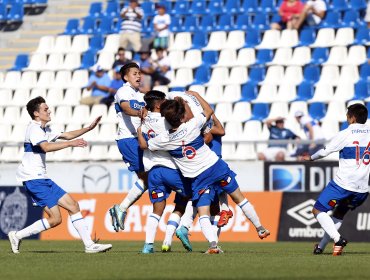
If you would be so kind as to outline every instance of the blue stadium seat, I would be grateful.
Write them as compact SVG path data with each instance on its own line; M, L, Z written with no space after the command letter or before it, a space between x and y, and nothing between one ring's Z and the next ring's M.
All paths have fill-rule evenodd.
M279 8L276 5L275 0L261 0L261 1L260 5L258 9L259 12L268 13L273 13Z
M367 0L350 0L350 8L356 10L365 10L367 6L366 1Z
M172 14L179 15L187 15L191 12L189 12L190 8L189 1L185 0L177 0L176 2L175 0L175 5L172 11Z
M160 5L165 7L167 13L171 13L172 11L172 1L162 0L161 0L157 3Z
M265 79L266 71L265 67L257 66L255 67L250 67L249 78L250 82L257 84Z
M14 22L23 22L24 13L24 9L23 4L15 3L13 3L7 15L7 21Z
M340 127L340 131L341 131L347 128L349 125L347 121L346 121L342 123L341 123Z
M311 83L303 82L298 87L297 96L295 100L296 101L306 101L312 99L312 98L314 94L314 89L312 84Z
M340 13L336 11L328 11L327 14L324 19L319 25L319 27L338 28L341 27L341 22Z
M270 28L270 25L268 15L264 13L259 13L255 15L252 23L251 28L255 29L266 30Z
M262 121L268 117L270 109L270 107L268 103L255 103L253 106L252 111L252 115L250 120L257 120Z
M246 84L242 85L241 92L241 97L240 101L246 101L250 102L256 99L258 95L258 87L255 83L251 82L247 82Z
M312 28L305 28L301 30L300 35L299 42L298 46L308 46L314 43L316 34L315 35L315 30Z
M208 12L207 5L205 0L199 0L195 1L192 1L191 7L190 10L190 14L195 15L206 15Z
M105 16L113 17L118 17L120 14L120 7L118 2L113 1L109 1L108 0L107 5L105 12L102 14Z
M7 70L10 71L20 71L24 68L28 66L29 62L29 58L28 54L18 54L15 61L14 66L11 68Z
M155 4L151 1L144 1L146 2L142 2L141 7L143 10L145 17L151 17L155 16L156 13L155 8Z
M69 19L67 22L65 30L62 34L67 35L74 35L79 33L79 19Z
M370 29L365 26L357 29L356 35L353 44L365 45L366 43L370 41Z
M353 100L362 100L366 99L370 97L370 86L366 81L362 80L361 80L355 84L355 91L354 95Z
M111 17L103 17L100 22L99 25L99 26L96 30L97 33L100 34L107 35L105 34L110 34L114 32L113 29L113 18Z
M368 48L367 55L367 59L370 59L370 48Z
M274 13L276 14L273 14L272 19L271 17L270 23L280 23L282 21L281 17L278 13Z
M312 65L306 65L303 71L304 82L313 84L317 82L319 80L320 76L320 69L318 66Z
M256 30L252 29L248 29L246 33L246 42L244 48L253 48L257 45L260 44L261 40L260 32Z
M7 10L6 5L5 5L2 3L0 3L0 24L4 22L6 22L7 16Z
M210 79L211 76L210 69L207 65L201 65L200 67L196 68L194 78L194 83L193 81L192 85L200 84L201 85L207 83Z
M247 30L252 21L251 20L251 16L249 16L245 14L241 14L237 16L235 24L235 29L240 30Z
M100 50L104 47L104 37L100 34L95 34L94 36L90 38L89 43L89 51L96 52Z
M180 27L182 32L195 32L197 30L198 26L198 21L197 17L193 16L186 16L185 19L184 24Z
M330 6L329 4L329 8L330 10L343 11L348 9L348 4L347 0L332 0Z
M88 16L91 17L96 18L100 18L102 15L102 2L94 2L90 4L90 7Z
M154 34L154 25L152 20L150 21L144 21L144 24L142 26L142 37L147 38L149 38L153 36Z
M95 18L89 17L85 17L84 20L82 27L80 29L80 33L83 34L95 34L96 30L96 23Z
M95 65L97 61L96 60L96 53L93 51L88 51L83 54L81 62L81 65L79 69L88 69L94 65Z
M226 0L226 2L223 9L223 12L227 14L236 14L240 12L240 0Z
M312 102L309 107L308 112L311 117L316 120L320 120L324 117L325 117L327 110L326 104L325 103L317 102Z
M312 54L312 58L310 63L313 64L319 65L327 61L329 54L329 49L327 48L314 48Z
M360 66L360 76L362 80L369 82L370 80L370 64L365 62L365 63Z
M215 15L219 15L223 13L223 0L213 0L209 2L208 7L210 14Z
M259 4L258 5L258 0L243 0L241 7L241 12L244 13L255 13L257 12L257 8Z
M233 20L231 15L227 14L220 15L218 23L216 27L216 30L223 31L229 31L233 29Z
M171 22L169 28L171 32L175 33L180 32L181 28L181 24L180 19L179 17L171 17Z
M370 102L368 102L367 101L366 106L368 110L369 113L370 111ZM370 117L370 115L368 115L368 120Z
M218 51L204 51L202 55L202 61L204 65L210 66L216 64L218 61L219 54Z
M357 28L362 26L366 26L364 22L360 20L360 17L358 12L353 10L349 10L347 11L346 11L343 18L342 25L344 27L348 27Z
M119 33L121 29L121 25L122 21L121 17L117 17L119 18L115 18L118 20L114 20L113 24L114 26L113 25L114 31L114 33Z
M256 60L255 64L265 64L272 61L273 57L273 50L269 49L261 49L257 51Z
M200 29L200 30L208 32L214 31L215 29L215 18L214 16L206 15L201 18Z
M169 88L169 91L178 91L182 92L186 91L186 88L185 87L177 86L178 87L173 87Z
M192 40L192 44L191 49L201 49L207 45L208 43L208 33L206 32L198 31L196 32L195 32L193 37Z

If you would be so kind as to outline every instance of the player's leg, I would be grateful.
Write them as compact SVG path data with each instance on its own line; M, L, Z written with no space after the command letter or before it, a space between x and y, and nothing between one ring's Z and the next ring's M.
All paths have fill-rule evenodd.
M225 192L221 192L218 196L221 210L218 216L219 216L219 218L217 224L218 227L222 227L226 225L228 223L229 219L233 217L233 213L228 206L228 200L227 193Z
M210 207L210 220L213 227L213 229L217 237L217 242L219 241L219 237L221 232L221 227L218 226L218 225L220 218L220 204L218 198L218 196L217 195L215 199L212 203Z
M175 232L177 237L182 243L182 244L186 250L191 251L192 251L192 246L189 239L189 232L190 228L192 225L195 217L197 213L197 209L193 206L192 201L189 201L186 206L184 214L181 217L181 223L180 227L177 228ZM175 213L174 216L170 215L170 220L172 216L172 221L177 221L178 218Z

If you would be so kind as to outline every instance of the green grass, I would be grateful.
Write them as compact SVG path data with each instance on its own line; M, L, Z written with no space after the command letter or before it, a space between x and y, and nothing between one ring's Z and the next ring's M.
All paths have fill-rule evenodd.
M193 243L194 252L188 254L177 241L172 245L173 252L165 254L158 251L152 255L143 255L139 253L142 248L143 242L113 242L113 249L107 253L99 254L84 254L81 242L75 241L43 241L25 240L22 245L20 255L11 254L8 241L0 241L0 279L74 279L78 280L87 279L370 279L370 243L349 243L344 255L337 257L330 256L330 248L324 255L316 256L312 255L313 244L309 243L291 243L287 242L271 243L223 243L222 248L226 253L222 255L205 255L200 253L207 248L207 243ZM160 250L160 242L155 249Z

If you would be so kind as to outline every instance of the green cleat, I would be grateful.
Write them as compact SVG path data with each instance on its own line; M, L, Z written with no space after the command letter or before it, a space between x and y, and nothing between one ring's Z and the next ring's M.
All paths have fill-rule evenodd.
M184 248L188 251L192 251L192 247L190 243L190 241L188 237L189 233L187 228L183 226L182 226L176 230L176 235L180 240L181 241Z

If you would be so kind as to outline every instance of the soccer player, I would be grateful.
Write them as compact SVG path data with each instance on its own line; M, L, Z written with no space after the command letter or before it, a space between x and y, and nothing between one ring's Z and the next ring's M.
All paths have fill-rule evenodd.
M125 83L117 92L115 96L115 107L119 121L119 129L117 135L117 144L123 159L129 170L135 172L139 178L136 182L120 205L114 205L109 211L112 218L112 224L116 233L120 229L124 230L124 223L128 208L137 200L140 198L147 188L147 172L145 172L142 160L144 152L140 149L137 137L137 129L141 124L141 119L143 116L145 103L143 98L144 94L139 91L141 79L141 74L139 66L135 62L131 62L124 65L120 71L122 79Z
M261 224L258 216L250 202L243 196L235 179L236 175L223 160L218 158L216 154L205 144L201 131L204 125L210 118L213 113L212 109L206 101L197 93L190 93L198 99L203 109L203 114L197 114L190 121L185 121L185 103L181 100L168 100L162 103L161 108L161 114L171 126L170 131L157 136L148 140L147 147L152 151L167 150L173 158L175 162L185 177L191 178L193 195L192 196L193 205L197 207L201 228L203 233L210 244L210 248L205 252L209 254L216 254L223 252L217 245L218 239L216 234L213 230L210 220L210 204L214 200L215 190L220 189L227 192L253 224L256 228L259 236L262 240L270 234Z
M314 250L314 254L321 254L330 238L334 240L333 256L341 255L344 247L349 243L346 238L342 237L338 231L347 212L354 209L362 204L366 199L368 195L369 189L368 183L370 170L370 126L366 125L368 114L367 108L361 104L354 104L348 107L347 114L348 128L340 132L332 139L328 145L311 156L307 155L303 157L306 160L315 160L323 158L334 152L339 151L339 168L335 177L320 194L313 208L312 212L326 233L320 244L316 245ZM326 213L334 208L334 210L332 218Z
M22 182L27 192L37 206L43 207L48 217L37 221L31 225L19 231L11 231L8 235L11 247L13 253L19 253L19 249L22 239L57 226L62 222L60 207L66 209L69 213L73 225L79 234L85 246L85 253L92 253L105 252L112 248L112 244L98 244L93 241L89 235L85 221L80 211L78 203L67 193L47 176L45 159L47 152L52 152L71 147L87 147L87 142L81 138L75 139L96 127L100 120L101 116L96 119L90 126L74 131L60 133L52 130L46 124L51 120L49 107L43 97L36 97L27 103L27 110L32 119L27 128L25 136L24 149L24 154L22 162L17 171L17 179ZM73 140L62 142L54 142L58 139Z
M143 160L145 170L149 171L148 176L148 190L150 199L153 204L153 212L149 215L146 227L146 239L142 253L154 253L154 242L156 233L160 219L166 206L166 200L172 191L176 192L175 202L176 206L171 216L166 233L166 238L171 240L175 230L177 227L181 217L184 212L188 201L191 196L191 183L189 179L184 178L170 155L165 151L161 151L153 152L147 149L144 151ZM146 139L153 138L166 131L165 120L160 113L160 106L165 100L165 93L153 90L148 92L144 97L148 114L145 118L142 126L138 128L138 139L140 146L146 145ZM162 251L167 252L171 250L171 244L165 241L162 246ZM173 217L179 217L176 219Z

